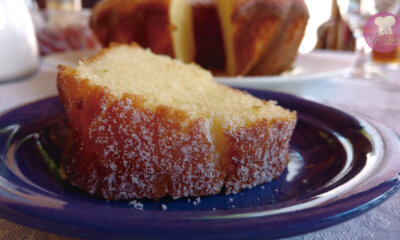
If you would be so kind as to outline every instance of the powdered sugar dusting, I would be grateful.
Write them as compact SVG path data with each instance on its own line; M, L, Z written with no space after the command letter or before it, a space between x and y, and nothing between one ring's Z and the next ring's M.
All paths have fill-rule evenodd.
M251 128L244 128L234 132L228 132L225 134L229 137L229 141L233 148L239 148L232 157L233 169L233 174L227 178L225 182L226 190L226 194L236 193L245 188L251 188L257 185L270 181L281 173L288 163L288 151L290 134L294 127L295 122L276 122L268 127L268 124L257 124Z
M104 150L98 154L104 174L103 180L98 183L102 186L101 194L109 198L119 199L132 198L139 198L144 196L157 197L168 195L176 198L184 196L194 196L202 194L215 194L223 187L223 173L216 168L212 153L212 145L205 133L204 129L209 129L205 120L200 120L184 125L176 123L188 121L186 118L176 119L182 117L181 113L174 114L166 111L165 107L160 107L153 112L133 105L133 100L124 97L123 101L118 101L110 105L103 115L97 117L90 127L91 139L98 149Z
M199 204L200 204L201 200L200 197L195 197L197 198L193 201L193 205L195 205L195 206Z
M116 99L103 89L73 100L67 111L69 117L73 113L71 124L76 144L76 151L65 170L72 183L92 194L102 196L108 199L158 198L168 195L174 198L217 194L225 184L227 194L236 193L245 188L249 188L271 180L282 172L288 161L288 146L290 134L294 127L295 121L258 120L253 126L233 127L240 119L223 119L221 126L224 130L223 135L227 140L226 150L230 158L228 169L224 169L217 165L222 154L216 147L211 120L202 118L193 119L184 112L160 105L150 109L141 97L126 94L120 99ZM67 103L73 96L73 92L63 96ZM78 110L74 108L81 98L84 104ZM193 201L193 204L200 204L200 198ZM79 91L85 91L83 86Z
M140 202L136 200L132 200L134 201L130 201L129 204L130 205L132 205L135 209L139 210L143 210L144 206L143 203Z
M166 211L167 209L167 205L166 204L162 204L161 207L163 211Z

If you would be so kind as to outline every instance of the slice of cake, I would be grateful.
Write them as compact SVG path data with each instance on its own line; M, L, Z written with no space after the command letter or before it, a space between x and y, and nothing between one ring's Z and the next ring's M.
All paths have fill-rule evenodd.
M58 90L69 119L73 135L74 146L69 156L62 160L62 166L72 184L92 194L108 199L159 198L167 195L177 198L187 196L199 196L219 193L224 187L227 194L236 193L243 189L267 182L280 175L289 161L288 154L289 140L296 121L296 114L276 105L274 101L263 101L243 92L215 83L210 73L193 64L185 64L166 56L156 55L135 45L115 45L88 59L80 62L77 68L60 65L57 81Z

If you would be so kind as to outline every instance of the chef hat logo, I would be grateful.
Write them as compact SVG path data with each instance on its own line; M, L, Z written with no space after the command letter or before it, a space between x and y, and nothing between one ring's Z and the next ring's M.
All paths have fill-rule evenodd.
M363 33L367 44L375 51L382 53L386 53L391 52L397 49L400 45L400 19L395 15L389 12L379 12L368 19L363 29Z
M378 34L379 36L392 34L392 26L396 23L396 19L393 16L389 15L390 16L380 17L376 17L374 22L378 27Z

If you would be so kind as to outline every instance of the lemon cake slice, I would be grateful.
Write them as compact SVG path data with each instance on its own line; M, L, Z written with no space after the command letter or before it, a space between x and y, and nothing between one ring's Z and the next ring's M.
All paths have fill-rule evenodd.
M115 45L86 60L80 61L78 67L59 66L57 85L61 101L66 111L71 127L74 145L69 155L62 160L62 165L71 183L91 194L109 199L151 198L156 199L167 195L176 198L182 197L210 195L218 193L224 188L226 194L236 193L243 189L267 182L280 175L289 161L288 155L289 141L296 122L296 114L276 105L275 101L266 101L258 99L244 92L215 83L210 73L193 64L185 64L166 56L157 55L134 44L132 45Z

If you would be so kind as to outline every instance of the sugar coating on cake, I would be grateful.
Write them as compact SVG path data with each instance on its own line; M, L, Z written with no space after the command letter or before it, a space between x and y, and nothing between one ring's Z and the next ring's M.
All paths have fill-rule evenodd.
M210 73L192 64L187 65L165 56L159 56L135 46L119 45L106 50L90 59L80 62L76 69L60 66L57 82L61 100L69 118L75 146L71 151L71 157L64 159L62 163L68 177L73 184L90 193L109 199L158 198L168 195L174 198L217 194L224 187L227 194L236 193L242 190L271 180L282 172L288 163L289 140L296 121L296 114L278 106L272 101L264 101L242 92L215 83Z

